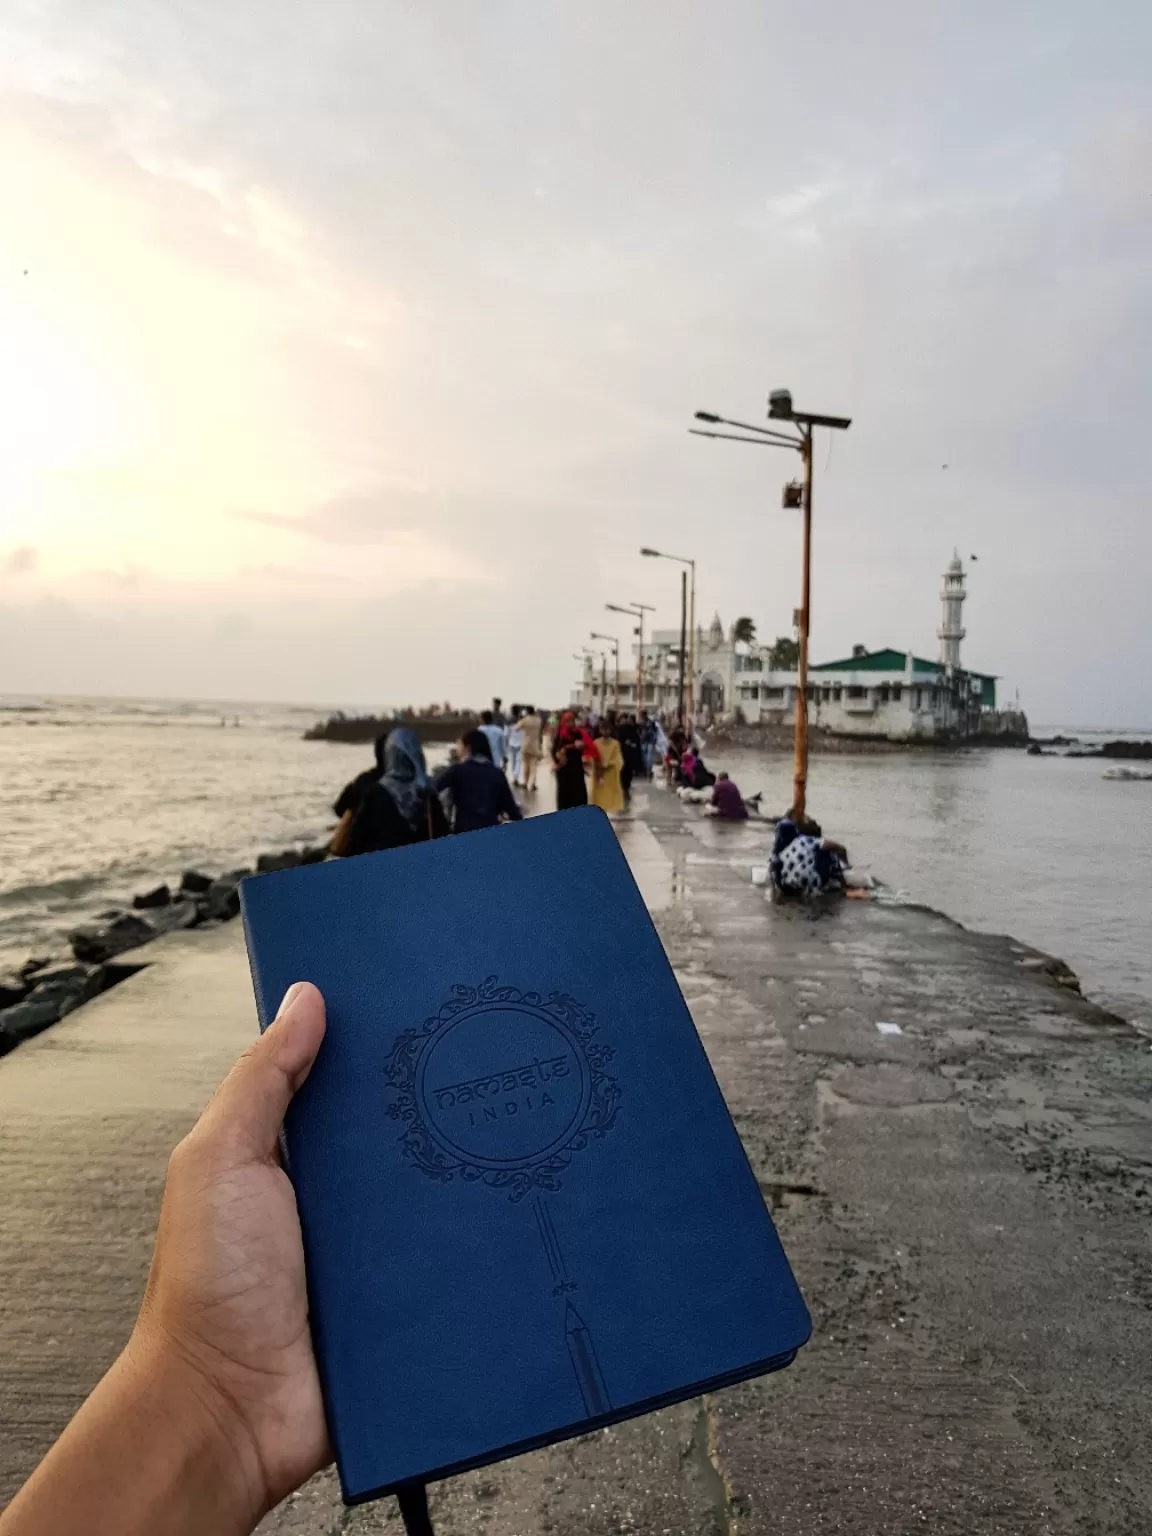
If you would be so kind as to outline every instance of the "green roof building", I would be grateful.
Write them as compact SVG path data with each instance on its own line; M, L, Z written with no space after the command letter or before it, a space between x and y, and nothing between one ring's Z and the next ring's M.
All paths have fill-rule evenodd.
M933 661L903 649L856 646L850 656L810 665L807 694L810 726L833 734L900 740L954 740L981 736L1026 737L1027 721L1018 710L997 711L997 677L961 667L960 644L966 635L962 622L965 574L959 555L954 555L945 573L941 592L940 659ZM786 722L794 716L798 683L796 672L771 672L765 650L753 646L736 655L729 708L750 723Z
M967 678L971 685L969 692L979 693L980 708L996 709L996 675L958 671L951 674L943 664L891 648L869 651L862 646L855 649L852 656L841 660L816 664L809 668L810 679L816 673L910 674L913 682L922 686L928 685L930 679L936 679L942 687L950 677Z
M992 736L1016 738L1027 735L1027 722L1017 710L997 712L997 677L960 667L965 574L959 558L954 557L944 576L939 660L932 661L904 649L855 647L850 656L809 666L808 710L811 727L832 734L898 741L943 741ZM696 666L695 693L698 723L740 718L750 724L790 724L796 713L797 672L772 669L772 646L738 639L735 625L726 630L717 614L707 628L699 625L691 651ZM656 629L645 641L642 699L636 665L611 677L585 657L584 676L572 691L572 703L588 708L608 707L615 701L628 710L641 707L673 715L679 694L680 631Z

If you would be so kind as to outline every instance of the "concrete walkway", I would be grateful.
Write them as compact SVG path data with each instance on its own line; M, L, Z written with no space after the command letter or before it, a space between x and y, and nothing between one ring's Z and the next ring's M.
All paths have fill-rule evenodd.
M619 824L619 836L657 921L814 1315L816 1337L790 1371L453 1481L432 1490L439 1533L602 1535L611 1532L720 1533L1134 1533L1152 1530L1148 1374L1152 1335L1148 1218L1152 1211L1152 1055L1146 1042L1054 981L1044 959L1019 944L969 934L935 914L861 901L826 910L771 907L749 880L750 864L762 861L766 829L716 825L663 792L638 791L638 819ZM0 1063L0 1498L12 1492L127 1335L143 1283L166 1155L256 1027L241 932L237 924L210 934L176 934L138 953L150 966ZM326 1473L264 1522L266 1532L399 1531L392 1500L347 1513Z
M142 1293L168 1155L257 1028L240 925L210 931L172 934L126 957L147 967L0 1061L0 1501L9 1498L114 1357L130 1331Z

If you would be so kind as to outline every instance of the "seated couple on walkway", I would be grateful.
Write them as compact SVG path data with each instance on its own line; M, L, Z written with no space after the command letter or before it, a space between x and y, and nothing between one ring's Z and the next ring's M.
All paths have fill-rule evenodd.
M847 849L841 844L823 837L819 825L806 819L802 823L804 829L789 815L778 821L769 866L772 885L777 895L785 897L808 896L829 892L856 895L872 890L874 882L869 874L851 869Z

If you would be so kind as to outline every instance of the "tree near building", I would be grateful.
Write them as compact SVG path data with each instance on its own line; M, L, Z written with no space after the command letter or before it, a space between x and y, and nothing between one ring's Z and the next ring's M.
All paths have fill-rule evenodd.
M753 643L755 639L755 632L756 628L754 620L748 616L741 616L735 622L733 630L733 638L735 642Z
M788 635L776 639L770 649L768 655L770 669L774 671L790 672L797 669L799 661L799 643Z

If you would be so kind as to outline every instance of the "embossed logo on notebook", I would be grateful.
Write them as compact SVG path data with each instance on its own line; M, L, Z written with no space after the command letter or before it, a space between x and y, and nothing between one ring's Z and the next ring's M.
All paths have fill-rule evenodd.
M401 1143L409 1159L428 1176L446 1183L457 1176L505 1191L517 1202L531 1191L555 1191L574 1156L613 1128L621 1093L609 1070L613 1049L595 1038L598 1028L594 1015L567 994L522 991L489 977L477 987L455 985L450 999L420 1027L407 1030L395 1040L385 1072L396 1095L389 1112L404 1125Z

